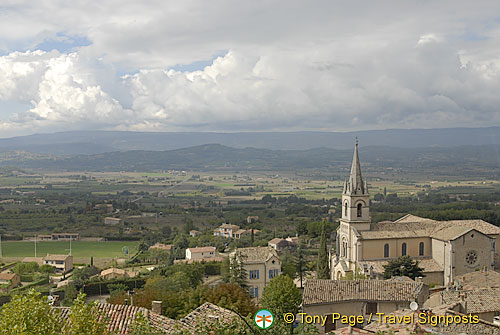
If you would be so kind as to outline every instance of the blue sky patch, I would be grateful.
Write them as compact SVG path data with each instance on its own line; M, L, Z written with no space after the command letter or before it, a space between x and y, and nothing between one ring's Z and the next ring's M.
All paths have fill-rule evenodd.
M176 71L183 72L191 72L195 71L202 70L207 66L210 66L216 58L221 57L227 54L228 50L224 50L224 51L217 52L217 53L213 55L211 59L207 60L201 60L197 61L187 64L178 64L171 67L168 69L172 69Z
M41 50L49 52L55 49L62 53L70 52L77 48L93 44L84 36L75 36L67 35L62 32L58 32L56 36L45 39L42 43L38 44L35 48Z

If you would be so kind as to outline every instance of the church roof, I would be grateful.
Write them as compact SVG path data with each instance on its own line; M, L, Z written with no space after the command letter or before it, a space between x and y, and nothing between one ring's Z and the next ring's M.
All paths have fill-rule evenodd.
M421 259L417 259L419 267L421 267L424 273L433 272L439 272L443 271L443 267L437 263L434 259L430 258L425 258ZM383 266L388 264L388 260L377 260L371 261L361 261L361 264L366 264L369 266L373 266L373 271L380 274L384 272L384 268Z
M384 221L374 224L370 231L361 231L360 233L363 239L411 238L414 237L429 237L447 241L454 239L473 229L481 233L488 235L495 235L500 234L500 228L482 220L460 220L438 221L409 214L393 222Z

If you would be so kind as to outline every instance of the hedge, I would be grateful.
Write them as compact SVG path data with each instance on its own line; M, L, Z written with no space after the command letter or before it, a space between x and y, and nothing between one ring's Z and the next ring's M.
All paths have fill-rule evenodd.
M89 296L104 294L109 294L109 290L107 285L112 284L123 284L128 287L129 290L132 290L136 288L142 288L145 284L146 280L143 278L128 278L126 279L118 279L107 281L97 282L93 282L87 283L83 285L83 292Z
M11 290L11 293L24 291L25 290L32 287L48 284L49 282L48 276L43 278L37 281L35 281L27 285L21 287L15 288Z

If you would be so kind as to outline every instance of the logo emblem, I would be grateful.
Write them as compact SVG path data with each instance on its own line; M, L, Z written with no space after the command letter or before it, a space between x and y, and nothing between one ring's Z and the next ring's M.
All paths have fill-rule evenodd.
M272 313L269 310L265 309L261 309L255 314L254 319L256 325L261 329L267 329L271 327L274 321L274 317Z

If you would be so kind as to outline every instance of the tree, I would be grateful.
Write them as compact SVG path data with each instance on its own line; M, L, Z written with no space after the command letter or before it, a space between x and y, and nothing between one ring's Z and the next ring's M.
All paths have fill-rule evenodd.
M252 315L257 311L257 307L246 290L242 289L239 285L227 283L222 283L214 287L201 286L197 289L202 291L201 295L204 301L208 301L221 307L233 310L244 316Z
M282 266L282 273L288 275L291 279L295 278L298 271L297 270L297 262L294 256L289 252L284 252L281 258Z
M302 296L300 291L290 277L286 275L281 274L271 279L271 280L264 290L260 304L265 308L273 312L276 325L272 327L278 329L284 326L293 330L293 324L289 325L284 325L283 316L286 313L292 313L294 316L299 310L299 306L302 300Z
M130 328L131 330L129 334L132 335L161 335L161 333L152 326L150 325L149 321L146 316L139 312L136 316Z
M320 240L320 246L318 255L317 266L317 279L330 279L330 274L329 259L327 247L326 225L326 221L323 221Z
M64 290L64 298L61 303L62 303L63 306L70 306L73 304L73 300L77 297L78 292L74 284L70 284L66 286Z
M237 251L235 254L230 256L224 261L223 266L223 280L227 283L234 283L245 289L248 287L247 279L248 277L248 273L244 268L240 257Z
M419 277L423 277L423 268L419 268L419 262L414 260L409 256L403 256L392 260L386 265L384 265L384 278L388 279L395 276L406 276L412 279Z
M65 333L69 335L104 335L108 334L106 321L103 315L100 315L96 302L89 304L84 303L86 295L80 292L78 296L75 300L70 312L68 319L68 323L65 328Z
M0 333L4 335L56 335L61 334L61 330L62 326L57 314L52 309L47 298L40 295L40 293L30 289L27 293L13 296L11 301L3 305L0 311Z
M308 234L307 223L306 221L300 221L297 226L297 233L300 237L301 236Z
M51 274L55 273L55 267L52 266L48 264L45 264L39 267L39 272L47 274Z

